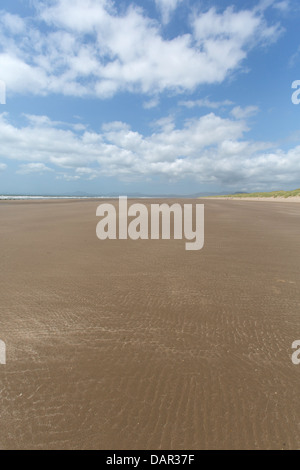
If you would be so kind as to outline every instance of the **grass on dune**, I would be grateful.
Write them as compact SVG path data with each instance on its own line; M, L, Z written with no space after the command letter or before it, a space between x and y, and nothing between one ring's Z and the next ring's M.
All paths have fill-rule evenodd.
M300 189L295 189L297 190L287 191L282 191L284 190L270 192L266 192L246 193L236 194L220 196L221 197L235 197L239 198L252 197L254 198L265 197L275 198L280 197L286 198L299 196L300 198Z

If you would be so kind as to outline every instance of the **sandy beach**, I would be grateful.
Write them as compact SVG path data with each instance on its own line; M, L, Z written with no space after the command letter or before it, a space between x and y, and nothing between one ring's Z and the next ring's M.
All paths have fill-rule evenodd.
M1 279L0 338L7 344L7 364L0 366L0 449L103 449L107 450L158 449L300 449L300 407L299 400L300 368L291 362L293 341L300 339L300 268L299 205L291 202L263 202L254 205L247 201L202 199L205 206L205 246L200 252L186 252L181 241L99 241L96 236L96 209L101 201L1 201L0 206Z

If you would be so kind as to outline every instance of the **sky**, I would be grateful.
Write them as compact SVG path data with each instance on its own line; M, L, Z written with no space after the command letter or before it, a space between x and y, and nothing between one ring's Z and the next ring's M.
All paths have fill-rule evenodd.
M226 193L300 188L300 80L300 3L296 0L205 0L117 0L0 0L0 194L69 195L80 193L99 195L140 193L149 195L166 194Z

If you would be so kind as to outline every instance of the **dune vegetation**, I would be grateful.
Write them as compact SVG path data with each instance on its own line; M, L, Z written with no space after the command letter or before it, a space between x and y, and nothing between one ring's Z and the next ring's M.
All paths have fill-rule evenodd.
M244 193L240 193L232 194L221 196L219 197L226 197L247 198L251 197L256 198L260 198L264 197L271 198L279 198L300 197L300 189L295 189L297 190L286 191L282 190L270 192L264 192Z

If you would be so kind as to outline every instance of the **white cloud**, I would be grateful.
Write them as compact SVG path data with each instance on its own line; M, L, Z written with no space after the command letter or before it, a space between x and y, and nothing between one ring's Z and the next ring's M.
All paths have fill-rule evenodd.
M237 119L246 119L255 115L259 112L259 108L256 106L250 106L243 108L239 106L237 106L233 108L231 112L232 116Z
M29 65L22 59L10 53L0 52L0 62L1 78L6 84L7 92L14 92L36 94L45 94L47 90L47 76L44 70L38 67ZM21 51L19 53L21 56Z
M247 10L235 11L232 7L228 7L223 13L218 13L214 7L205 13L198 16L194 21L194 33L199 46L202 47L208 57L210 57L213 66L210 71L215 78L219 76L219 81L223 81L227 73L239 66L247 54L248 49L260 43L268 43L276 40L282 31L278 24L268 27L264 18L253 11Z
M186 107L190 109L196 107L202 108L217 109L224 107L232 106L234 104L233 102L229 100L217 101L211 101L210 99L206 98L205 99L193 100L179 101L179 105Z
M65 173L59 173L56 179L61 180L63 179L64 180L68 182L76 181L80 180L80 176L76 175L72 175Z
M131 3L124 12L119 13L115 2L111 0L42 0L35 3L37 10L35 17L23 19L15 15L8 15L2 11L0 17L0 61L1 79L6 82L9 93L21 93L44 94L57 93L73 96L96 96L107 99L120 91L138 92L156 96L165 90L178 91L191 91L201 84L220 83L241 66L250 49L262 43L268 44L276 40L281 31L278 25L269 26L262 13L254 9L235 11L231 7L219 12L213 8L195 15L188 33L169 39L164 37L159 23L146 16L145 11ZM177 2L160 0L160 6L169 9Z
M7 165L3 163L0 163L0 172L2 172L6 170L7 169Z
M164 24L167 24L170 20L171 15L173 12L178 6L182 1L183 0L155 0L156 5L157 7L160 11L162 16L162 20Z
M23 164L19 166L19 171L18 169L17 173L25 175L25 174L29 174L36 173L40 174L53 171L53 170L42 163L31 163L27 164Z
M144 109L151 109L156 108L159 104L159 98L155 97L154 98L149 100L145 102L144 103L143 105Z
M300 53L300 46L299 46L294 54L290 57L289 62L289 67L293 67L297 65L298 65L299 61Z
M1 149L0 156L21 162L21 173L33 172L40 173L51 169L49 165L56 169L57 177L70 181L82 179L93 179L103 175L115 176L128 181L139 179L143 180L159 176L173 181L185 178L194 179L201 183L213 183L235 187L243 185L250 188L256 185L265 186L285 184L297 185L300 175L300 146L284 151L268 143L247 141L244 136L248 129L245 120L223 118L211 113L197 119L187 120L182 127L176 126L172 117L159 120L156 124L153 132L147 136L133 130L126 123L118 122L105 124L100 133L85 131L81 134L69 129L62 130L53 125L43 126L43 120L36 119L24 127L17 127L10 123L7 115L0 115L0 131Z
M290 1L288 0L282 0L284 1L280 1L274 4L273 7L277 9L281 12L285 12L289 10L290 8Z
M25 21L17 15L15 15L8 13L4 11L1 11L1 23L9 32L17 35L22 34L25 32L26 28Z
M95 179L100 176L101 173L100 173L99 169L91 168L87 167L83 167L81 168L77 168L76 171L77 177L78 175L81 179L83 177L88 180L92 180Z
M31 126L36 127L51 127L70 128L76 131L81 132L87 129L87 126L81 123L76 123L76 124L64 122L62 121L55 121L51 120L48 116L40 115L33 115L24 113L23 115L27 120Z

